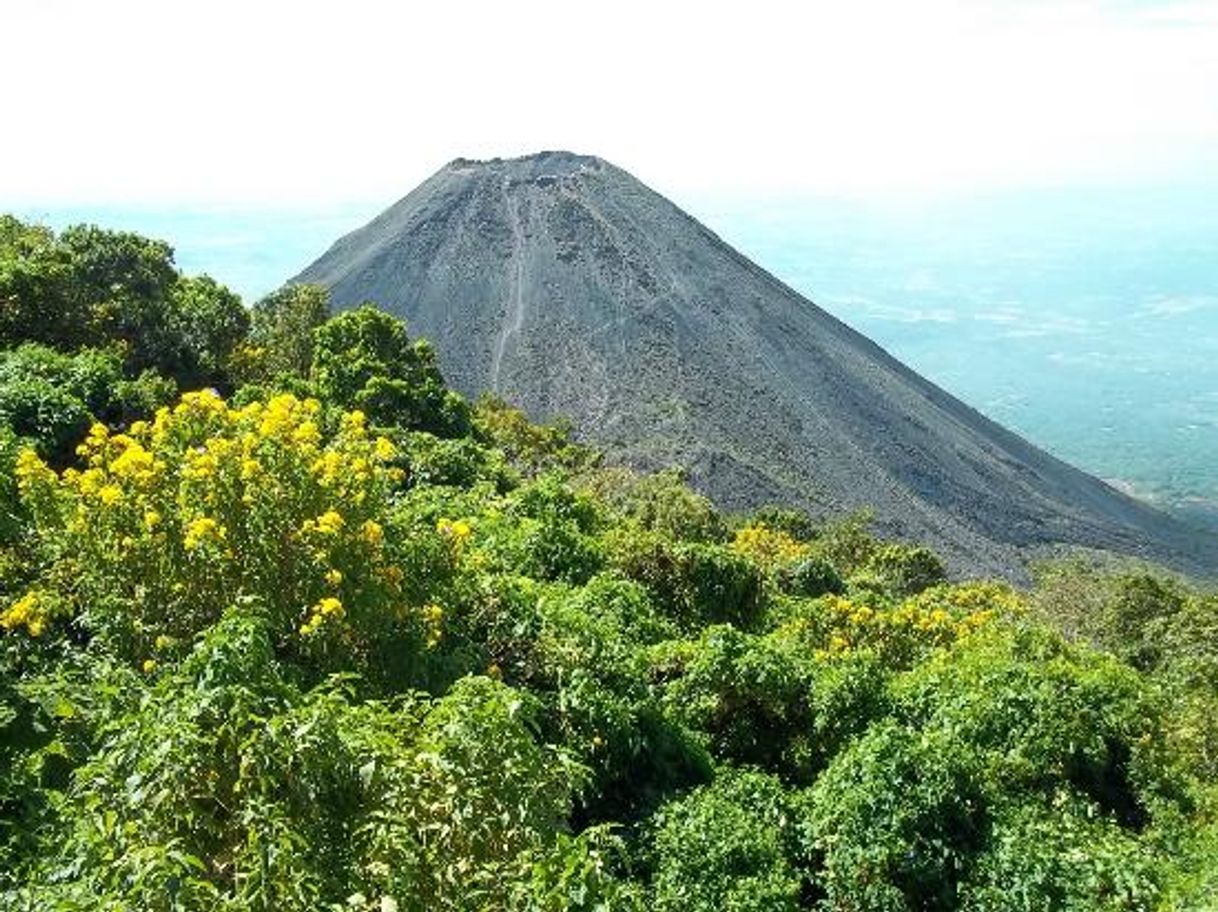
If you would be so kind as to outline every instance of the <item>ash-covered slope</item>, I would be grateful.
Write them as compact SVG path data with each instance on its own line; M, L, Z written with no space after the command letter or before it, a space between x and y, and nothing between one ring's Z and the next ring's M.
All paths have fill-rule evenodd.
M729 510L780 501L827 513L872 505L888 533L938 546L958 571L1012 575L1029 549L1066 544L1144 555L1197 573L1218 568L1218 546L1192 530L1046 454L934 386L725 244L714 233L623 171L597 158L554 151L513 160L453 161L368 225L344 237L295 279L329 286L339 308L369 300L408 320L413 333L436 342L446 379L469 396L493 389L538 419L567 415L582 435L638 467L684 464L696 485Z

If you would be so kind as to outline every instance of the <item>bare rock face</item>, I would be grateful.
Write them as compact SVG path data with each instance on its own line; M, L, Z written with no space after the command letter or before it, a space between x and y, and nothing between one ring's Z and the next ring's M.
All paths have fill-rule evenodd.
M562 416L614 458L644 468L684 464L694 484L726 510L786 502L823 515L871 505L881 519L881 531L936 546L957 572L1019 577L1028 554L1063 544L1140 555L1208 576L1218 569L1218 543L1041 451L931 384L725 244L711 231L625 172L596 157L547 152L512 160L454 160L369 224L342 238L294 280L326 285L340 309L370 301L409 321L412 333L435 342L447 381L468 395L494 390L539 420Z

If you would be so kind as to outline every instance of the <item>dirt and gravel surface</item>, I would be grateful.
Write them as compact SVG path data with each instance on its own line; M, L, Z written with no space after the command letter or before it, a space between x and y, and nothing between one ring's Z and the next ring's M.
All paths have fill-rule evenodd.
M581 436L605 448L613 458L644 468L682 464L693 482L727 510L784 502L829 515L867 505L875 509L883 533L935 545L959 574L1021 576L1027 556L1071 545L1143 556L1207 577L1218 571L1218 542L1044 453L933 385L724 243L714 233L622 170L594 157L549 151L517 160L453 161L369 224L342 238L294 280L328 285L339 308L371 301L408 320L412 333L435 341L446 379L468 396L493 389L538 419L567 416Z

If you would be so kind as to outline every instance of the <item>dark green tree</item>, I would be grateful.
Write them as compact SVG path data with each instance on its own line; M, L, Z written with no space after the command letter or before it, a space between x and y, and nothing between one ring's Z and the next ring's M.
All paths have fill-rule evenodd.
M431 432L441 436L456 436L469 430L468 409L460 398L446 389L432 347L427 341L409 339L404 322L368 304L341 314L316 329L313 334L312 378L320 395L346 408L357 408L365 412L374 423Z
M316 285L293 284L284 286L261 299L253 307L251 315L250 340L259 356L252 358L252 373L259 379L270 379L283 374L307 377L313 362L313 330L322 325L331 315L328 290Z

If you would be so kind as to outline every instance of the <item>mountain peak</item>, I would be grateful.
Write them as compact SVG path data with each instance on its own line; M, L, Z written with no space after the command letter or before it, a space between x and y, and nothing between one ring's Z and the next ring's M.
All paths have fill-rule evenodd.
M561 150L547 150L512 158L495 158L483 160L457 158L448 163L445 170L458 174L475 174L481 172L497 173L514 180L533 180L550 177L557 179L584 173L603 170L607 163L598 157Z
M638 468L684 465L693 483L729 511L781 502L829 515L870 505L891 535L935 545L959 573L1018 576L1029 549L1076 546L1149 556L1191 571L1218 563L1218 548L1167 517L1041 451L933 385L724 243L704 226L621 169L592 156L550 150L519 158L452 162L366 226L341 239L296 279L325 285L339 309L370 300L408 320L413 333L435 342L446 379L467 396L493 390L524 408L535 421L568 416L581 436Z

